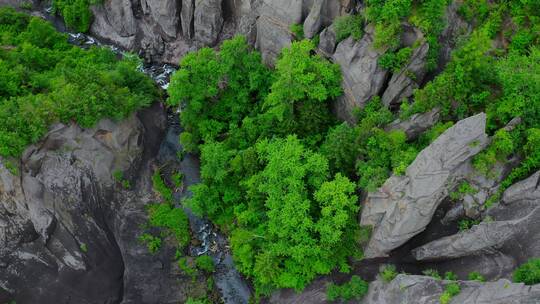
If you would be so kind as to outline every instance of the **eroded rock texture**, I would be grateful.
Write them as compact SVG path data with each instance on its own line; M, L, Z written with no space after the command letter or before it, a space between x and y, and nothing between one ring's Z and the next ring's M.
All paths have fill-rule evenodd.
M537 256L540 252L540 200L540 171L505 190L501 203L487 211L486 220L468 230L436 240L413 250L414 257L418 260L430 260L441 261L449 260L446 267L452 267L456 265L463 265L457 269L465 268L469 271L476 270L489 278L510 277L514 268L524 262L529 258Z
M414 162L409 166L403 176L391 176L378 191L370 192L363 205L361 220L361 225L369 225L373 227L373 234L365 250L365 256L370 258L386 256L390 251L397 248L416 235L423 231L430 222L436 209L449 192L464 176L464 169L473 156L483 149L487 142L485 131L486 116L482 113L458 122L444 133L418 155Z
M370 285L368 295L358 303L367 304L415 304L419 303L428 304L436 304L440 303L440 297L446 286L452 281L440 280L431 277L399 274L395 279L388 283L385 283L381 280L374 281ZM538 303L540 296L540 285L530 286L526 286L521 283L516 284L504 279L496 281L483 283L474 281L458 281L461 290L459 294L452 298L452 303L469 304L528 304Z
M174 249L166 245L159 255L153 257L137 238L143 231L140 226L147 221L145 205L155 199L150 182L152 158L157 152L165 125L164 111L156 105L150 110L146 110L121 122L102 120L93 129L82 129L75 124L54 126L41 142L28 148L20 161L20 169L16 173L5 159L0 162L0 303L14 299L19 303L165 303L186 300L186 289L205 291L198 283L181 276L173 263ZM132 183L132 189L122 189L111 176L119 169Z

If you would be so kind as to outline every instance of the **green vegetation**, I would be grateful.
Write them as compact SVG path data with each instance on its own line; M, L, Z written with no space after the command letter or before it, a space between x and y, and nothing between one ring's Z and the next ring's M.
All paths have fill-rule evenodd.
M88 248L87 244L83 243L82 244L81 242L80 249L82 252L86 253L88 252Z
M162 241L160 237L156 237L148 233L145 233L140 236L139 237L139 241L145 244L146 244L147 247L150 253L154 254L158 252L161 247L161 245Z
M163 203L159 204L152 204L147 206L149 214L149 225L152 227L164 229L172 234L176 239L180 248L181 248L187 245L190 239L189 226L189 222L187 216L183 210L179 208L176 208L167 203Z
M478 192L474 187L470 185L471 184L465 181L464 181L462 182L461 182L457 189L449 194L449 197L454 200L459 200L463 199L464 196L468 194L474 194Z
M28 145L36 142L47 132L49 125L60 121L65 123L76 122L83 127L92 127L102 118L108 117L118 120L123 118L141 107L148 105L157 98L158 94L152 81L142 73L137 71L138 61L137 57L127 57L119 61L114 53L105 48L93 48L85 50L69 45L66 35L58 33L49 23L39 18L26 16L9 8L0 8L0 76L0 122L0 157L19 156Z
M384 282L388 283L392 281L398 274L395 265L386 265L382 270L380 274Z
M181 271L188 276L190 276L193 280L196 278L197 274L197 270L195 262L192 258L184 257L182 257L178 259L178 265Z
M117 170L112 173L114 179L117 183L121 184L124 189L129 189L131 188L131 184L129 180L125 179L124 176L123 172L121 170Z
M386 69L393 71L394 73L398 73L408 62L412 54L413 50L409 47L405 47L396 52L388 52L381 56L379 60L379 65Z
M296 40L303 40L304 38L304 32L303 25L301 24L293 24L290 26L290 30Z
M454 296L458 295L461 292L460 287L458 283L451 283L447 285L446 284L444 292L441 295L439 300L441 304L449 304Z
M160 169L156 169L153 174L152 177L153 188L161 197L164 201L168 203L172 203L173 199L173 192L165 183L161 175Z
M472 219L462 219L458 221L458 229L461 231L467 230L471 228L476 225L480 224L481 220L477 219L476 220Z
M213 259L210 256L206 255L202 255L198 257L197 257L195 261L196 261L196 266L197 268L206 272L211 273L215 271L215 267Z
M354 299L360 299L367 294L369 285L366 281L362 280L359 276L353 275L349 282L341 285L337 285L332 283L327 286L327 299L330 301L334 301L338 299L341 299L346 301Z
M91 24L92 20L92 13L89 6L102 3L102 0L53 0L53 12L59 14L63 17L65 22L68 27L79 32L87 32Z
M259 294L266 294L275 288L286 287L301 289L317 275L328 273L337 267L342 271L348 271L348 257L357 255L356 237L358 229L355 218L358 209L355 185L348 178L329 168L329 161L316 149L324 139L328 129L336 124L331 115L329 101L341 94L339 68L313 53L313 44L306 40L293 43L289 49L284 49L274 71L262 65L260 54L251 51L242 36L223 43L221 50L203 49L184 57L179 70L171 79L169 103L183 106L181 118L186 130L180 140L194 151L200 151L202 183L191 188L194 196L185 202L196 213L208 216L231 234L231 246L238 269L253 280Z
M427 269L423 271L422 270L423 275L428 276L430 276L436 279L440 280L442 279L440 275L437 270L433 269Z
M444 277L445 280L450 280L454 281L459 279L458 278L456 274L450 271L449 272L445 272Z
M524 283L527 285L532 285L540 283L540 258L534 258L521 265L514 271L513 276L513 282L519 282Z
M211 304L211 303L208 299L204 298L201 299L201 298L198 299L188 298L185 304Z
M361 39L363 35L363 19L361 15L344 15L346 16L338 17L334 22L334 30L336 34L336 38L337 42L339 42L349 37L351 37L357 41Z
M472 280L476 281L485 282L485 278L479 273L475 271L474 271L468 274L468 280Z
M526 177L540 168L540 152L533 148L540 140L540 97L540 51L538 47L538 29L540 25L540 12L537 4L526 1L490 1L477 0L464 2L460 9L460 14L474 23L476 28L471 34L463 38L459 48L453 52L452 59L443 72L421 89L416 91L412 105L403 104L401 118L407 117L414 113L426 112L435 107L441 107L444 121L457 120L482 111L486 112L488 117L488 131L495 136L490 146L475 157L473 164L478 171L490 177L498 173L493 171L497 163L505 163L510 156L518 156L523 160L509 175L503 182L499 191L489 201L491 206L507 187L518 180ZM505 48L495 49L492 41L502 35L511 42ZM519 117L522 121L511 132L502 129L508 122ZM503 20L512 21L504 25Z

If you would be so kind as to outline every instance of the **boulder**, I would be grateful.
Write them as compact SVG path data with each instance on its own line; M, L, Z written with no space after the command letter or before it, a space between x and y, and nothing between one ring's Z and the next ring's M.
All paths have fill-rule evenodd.
M473 157L485 147L488 139L485 133L486 115L481 113L460 121L440 135L433 143L420 152L403 176L392 175L377 191L368 193L367 197L363 204L361 219L361 225L368 225L373 227L373 232L370 240L365 249L366 258L383 257L416 235L423 231L430 222L438 206L458 182L462 180L464 174L463 169Z
M426 63L429 47L428 42L424 42L417 47L413 51L410 59L407 65L401 69L398 73L393 74L382 97L382 101L385 106L391 108L398 108L403 100L409 98L422 82L427 71L426 67Z
M335 52L332 57L333 61L340 65L343 76L343 81L342 86L344 90L344 94L336 102L335 109L338 117L353 123L352 110L356 107L362 107L372 98L380 93L383 88L388 72L378 65L379 57L383 55L385 51L375 49L373 45L373 27L368 26L362 39L356 42L351 37L339 43Z
M540 202L540 170L528 178L513 185L504 192L501 203L487 211L487 219L468 230L430 242L413 250L413 256L419 261L438 260L452 260L448 267L458 264L469 271L478 269L488 277L509 277L514 267L524 262L531 257L537 257L540 250ZM477 267L479 260L486 261L481 263L491 263L490 267Z
M118 1L108 0L101 5L96 5L91 7L94 17L93 23L91 24L90 33L98 37L112 42L126 49L132 49L136 47L136 43L137 23L133 11L132 5L130 0L122 0Z
M333 24L323 30L320 34L320 40L319 42L318 49L323 55L327 57L330 57L334 54L337 42L337 40L336 35Z
M323 9L326 4L327 0L314 0L313 4L308 15L303 24L304 34L305 37L310 39L314 37L319 31L322 25L322 17Z
M218 36L222 30L223 22L223 18L221 6L222 0L195 0L194 21L194 36L196 40L208 46L214 45L217 41Z
M425 276L399 274L395 279L388 283L378 280L370 283L368 294L358 303L365 304L440 304L440 295L444 292L445 287L453 281L441 280ZM504 279L493 282L487 282L483 283L475 281L456 281L460 288L460 292L452 298L451 303L470 304L522 304L526 303L530 304L537 303L540 298L540 285L527 286L521 283L513 283Z
M385 129L387 131L400 130L405 132L408 140L413 140L433 126L439 121L440 113L440 109L435 108L430 111L425 113L418 113L413 115L405 120L398 119L388 125Z

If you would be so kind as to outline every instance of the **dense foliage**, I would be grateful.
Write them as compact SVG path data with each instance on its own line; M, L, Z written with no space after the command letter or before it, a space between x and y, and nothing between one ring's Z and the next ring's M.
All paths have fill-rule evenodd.
M53 0L53 11L60 14L63 17L64 21L68 27L79 32L87 32L91 24L93 15L90 9L90 5L94 5L98 4L102 2L102 0Z
M356 254L356 231L355 218L358 208L355 186L348 178L331 169L327 158L317 150L329 127L334 125L328 102L341 93L339 68L313 54L313 44L307 40L296 42L288 49L284 50L273 72L263 65L259 53L250 51L243 36L225 42L219 52L205 48L184 58L180 69L172 78L169 103L183 106L181 118L187 130L180 136L184 146L192 151L200 151L202 183L192 187L193 197L186 202L195 212L206 215L230 231L233 254L240 271L253 278L259 293L265 293L277 287L302 288L318 274L328 273L336 267L348 271L347 258Z
M102 118L122 119L140 107L148 105L156 99L157 92L151 80L143 74L137 71L138 61L134 58L125 58L119 61L114 53L104 48L93 48L85 50L69 45L66 36L57 32L49 23L41 19L18 13L8 8L0 8L0 80L0 156L18 156L26 146L39 140L47 131L49 124L60 121L67 123L73 121L84 127L91 127Z

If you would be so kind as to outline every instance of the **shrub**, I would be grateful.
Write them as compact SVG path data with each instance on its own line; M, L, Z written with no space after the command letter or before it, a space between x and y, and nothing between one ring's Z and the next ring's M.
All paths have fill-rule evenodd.
M172 233L175 237L180 247L186 246L190 240L189 225L188 217L182 209L173 207L167 203L163 203L161 204L153 204L148 206L149 218L149 223L151 227L162 228Z
M398 73L409 61L413 50L409 47L405 47L396 52L387 52L379 58L379 65L388 70L390 70L395 73Z
M153 236L153 235L147 233L143 233L139 238L139 241L145 244L146 244L147 247L150 253L154 254L155 253L161 248L161 242L162 242L161 238Z
M468 274L468 280L472 280L476 281L485 282L485 278L479 273L475 271L474 271Z
M451 283L447 285L446 284L445 291L441 294L440 299L440 304L449 304L452 298L460 293L460 287L458 283Z
M452 281L458 280L458 278L456 274L452 272L448 271L450 272L445 272L444 279L447 280L454 280Z
M161 173L159 169L156 169L152 177L153 188L156 192L160 194L163 200L168 203L172 203L173 199L173 193L171 189L166 185L162 177L161 178Z
M291 31L296 41L297 40L303 40L304 38L304 32L303 25L301 24L292 24L290 27L290 31Z
M361 39L363 35L363 21L361 15L346 15L337 18L334 22L334 28L336 35L336 39L338 43L347 38L350 37L357 41Z
M458 229L461 231L467 230L471 228L476 225L480 224L481 220L465 219L461 219L463 220L459 220L458 225Z
M384 282L390 282L399 274L397 273L395 265L386 265L382 270L380 274Z
M524 283L527 285L532 285L540 283L540 258L533 258L528 261L520 266L514 271L513 276L513 281L516 282Z
M351 277L350 281L342 285L337 285L332 283L327 286L327 298L330 302L338 299L349 300L355 299L359 300L368 293L369 284L357 276L355 275Z
M207 272L210 273L214 272L215 270L214 260L210 256L206 255L202 255L198 257L195 259L197 268Z
M436 279L440 280L441 278L441 277L437 270L433 269L427 269L421 272L426 276L430 276Z

